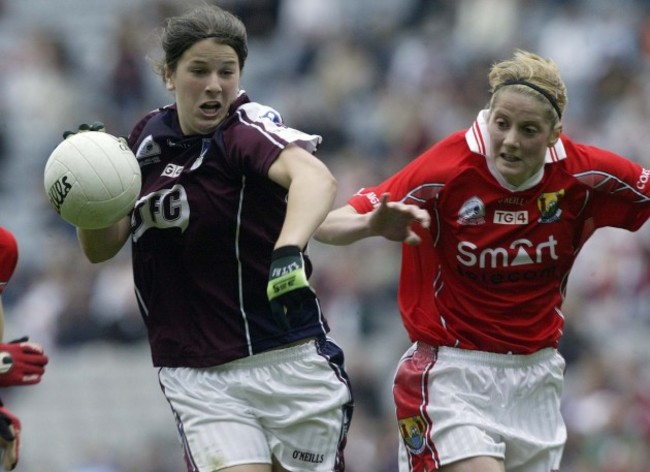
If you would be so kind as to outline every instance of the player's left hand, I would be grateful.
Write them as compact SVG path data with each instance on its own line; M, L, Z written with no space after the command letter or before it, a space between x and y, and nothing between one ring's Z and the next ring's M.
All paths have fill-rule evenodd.
M272 313L276 321L283 329L288 330L290 326L287 314L292 311L299 310L305 301L313 300L317 297L309 284L302 252L297 246L285 246L275 249L273 252L269 275L269 281L267 287L267 295L270 302Z
M29 342L27 336L7 343L0 343L0 387L24 385L32 385L40 382L45 370L45 366L48 362L48 358L44 353L43 347L37 343Z
M430 224L430 216L427 211L412 204L406 204L399 202L393 202L389 201L390 194L384 193L381 197L380 204L370 213L370 228L374 235L378 235L392 241L402 242L408 245L414 246L420 244L421 240L420 236L413 230L412 225L417 223L424 228L428 228Z
M0 399L0 451L2 451L2 456L3 470L10 471L16 467L19 459L21 426L20 420L5 408Z

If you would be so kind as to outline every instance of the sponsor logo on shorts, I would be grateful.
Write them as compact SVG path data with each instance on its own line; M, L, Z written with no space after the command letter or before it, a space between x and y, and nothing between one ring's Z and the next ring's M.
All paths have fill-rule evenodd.
M406 447L407 447L412 454L419 454L425 449L425 438L424 434L426 428L424 420L419 416L415 416L413 417L405 418L398 421L399 430Z
M320 454L312 452L302 451L298 450L294 450L292 455L293 459L297 461L318 464L324 462L324 454Z

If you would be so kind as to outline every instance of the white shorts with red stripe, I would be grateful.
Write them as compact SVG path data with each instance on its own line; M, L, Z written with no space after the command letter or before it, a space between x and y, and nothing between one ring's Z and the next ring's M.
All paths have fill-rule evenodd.
M191 472L212 472L237 465L258 463L272 464L272 455L288 471L342 471L344 466L343 452L353 406L349 382L343 366L343 353L333 341L323 339L284 349L270 351L211 368L161 368L159 374L160 384L175 417L180 438L184 448L187 470Z
M466 458L481 456L488 456L502 459L508 472L552 472L558 470L566 439L566 428L561 415L560 406L564 378L565 360L555 349L546 349L530 355L497 354L444 347L435 348L422 343L416 343L403 355L396 372L393 389L400 434L400 472L421 472L437 470L441 467Z

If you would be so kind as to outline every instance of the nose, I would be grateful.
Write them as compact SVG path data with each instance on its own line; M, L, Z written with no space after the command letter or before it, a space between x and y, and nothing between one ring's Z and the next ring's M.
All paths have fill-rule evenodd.
M217 93L221 92L222 89L221 84L219 77L217 73L210 74L210 75L206 85L206 91L213 93Z
M503 144L508 147L518 147L519 143L519 139L517 130L513 127L512 127L505 133L504 137Z

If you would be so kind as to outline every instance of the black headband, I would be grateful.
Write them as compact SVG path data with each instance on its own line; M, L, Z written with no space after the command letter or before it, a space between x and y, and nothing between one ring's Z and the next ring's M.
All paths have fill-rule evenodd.
M505 82L498 86L495 91L505 86L510 85L523 85L528 87L538 92L544 96L549 102L557 113L559 119L563 118L562 117L562 113L556 99L546 91L540 87L534 84L522 79L513 79Z

